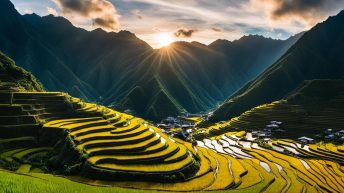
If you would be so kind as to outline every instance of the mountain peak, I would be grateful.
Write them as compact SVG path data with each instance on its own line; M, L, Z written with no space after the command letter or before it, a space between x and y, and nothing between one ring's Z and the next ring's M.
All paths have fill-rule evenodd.
M224 39L218 39L208 45L210 47L217 47L223 45L230 44L231 42L231 41Z
M18 12L15 7L13 3L9 0L0 0L0 13L2 14L6 14L7 18L10 15L14 14L18 14Z
M117 33L120 35L124 35L131 36L135 36L135 34L127 30L122 30Z
M1 0L0 3L0 8L2 9L6 9L10 8L15 9L15 7L11 1L9 0Z
M343 42L344 38L344 12L342 11L337 16L333 16L323 22L318 24L304 34L298 33L287 40L298 40L286 53L260 75L230 97L214 113L211 121L219 121L238 116L248 110L254 107L281 99L294 89L298 87L304 80L323 79L337 79L343 77L344 73L342 49L344 50ZM298 39L301 35L302 37Z
M233 42L237 41L241 41L239 42L246 41L252 41L267 40L277 40L278 42L278 39L274 39L270 37L266 37L261 35L255 34L251 34L243 36L237 40L236 40Z

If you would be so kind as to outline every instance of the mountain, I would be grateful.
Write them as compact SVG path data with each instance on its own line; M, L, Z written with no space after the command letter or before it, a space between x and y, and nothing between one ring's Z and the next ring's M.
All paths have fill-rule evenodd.
M294 89L298 87L304 80L321 79L340 79L344 77L344 59L343 55L344 45L344 10L336 16L332 17L322 23L320 23L307 32L276 62L255 79L247 84L237 92L229 98L216 110L211 118L211 121L227 120L231 118L239 115L247 110L259 105L281 99Z
M3 90L10 89L14 84L16 88L22 88L23 90L30 91L43 91L42 86L36 79L32 74L17 66L16 65L14 61L9 58L1 52L0 53L0 88Z
M8 88L0 87L0 150L1 154L0 165L0 192L39 192L83 192L87 193L98 192L152 193L169 192L234 192L303 192L307 187L307 192L343 192L342 173L341 167L344 163L343 155L342 134L336 128L343 128L344 80L308 81L294 92L284 101L265 106L252 111L251 115L245 116L254 120L243 124L256 124L269 116L282 117L289 121L283 123L286 129L296 122L298 127L291 127L294 134L300 135L300 127L303 123L312 124L316 127L322 127L321 123L330 124L336 133L333 137L332 143L322 143L302 145L297 141L285 138L290 136L283 135L283 139L274 139L268 142L247 138L245 131L236 132L232 129L227 133L219 137L194 140L190 143L167 134L161 129L142 119L93 103L87 103L66 93L58 92L29 92L16 84L22 85L22 79L28 85L36 85L33 76L19 68L7 57L0 54L0 72L10 78L0 80L9 82ZM313 117L305 122L301 122L309 112ZM290 106L291 111L279 110L283 106ZM305 111L295 111L297 103ZM215 129L222 125L218 124L208 129ZM335 144L341 141L340 146ZM242 127L246 129L255 127ZM276 111L271 114L272 109Z
M254 130L258 131L264 128L273 120L284 123L282 125L283 132L275 132L273 137L280 138L291 138L296 139L303 136L306 136L314 138L318 135L323 134L324 130L329 128L340 131L344 126L344 79L316 79L314 80L307 80L301 83L301 85L280 100L271 103L258 106L246 111L239 116L224 123L221 129L214 129L210 128L206 133L209 133L208 137L220 135L235 130L241 131L242 130L250 131ZM205 138L204 134L201 133L194 135L198 138Z
M137 115L153 120L158 120L170 115L176 115L184 111L195 113L212 109L222 102L249 81L254 78L282 55L302 34L292 37L285 41L272 39L254 35L246 36L234 41L218 40L209 45L204 45L197 42L177 42L168 47L160 49L153 49L145 42L136 37L133 33L127 31L113 32L108 33L100 29L89 31L73 26L67 19L50 15L43 17L33 14L21 16L9 0L1 0L0 5L0 15L3 19L0 28L0 50L15 60L19 66L33 73L48 91L64 91L88 101L111 105L120 110L131 109Z

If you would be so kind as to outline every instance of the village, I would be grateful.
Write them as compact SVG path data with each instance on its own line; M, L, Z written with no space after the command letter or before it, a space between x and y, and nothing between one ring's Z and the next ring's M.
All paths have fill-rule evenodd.
M163 132L174 137L186 140L190 135L193 131L197 130L196 123L195 121L190 121L190 117L198 117L203 120L207 120L212 113L204 114L193 114L185 113L181 115L176 117L168 117L155 125L161 128ZM332 143L339 144L344 144L344 129L340 130L341 129L326 129L321 133L315 134L314 137L304 136L298 138L297 141L301 144L314 144L318 142ZM258 129L247 132L247 137L251 139L257 139L261 141L269 142L277 134L281 135L285 131L283 128L283 122L274 120L269 122L263 129Z
M161 128L163 132L174 137L179 138L183 140L186 140L193 131L197 130L196 125L198 121L208 120L208 119L212 114L213 113L199 114L194 114L186 113L186 112L176 117L168 117L160 122L155 124L157 127Z

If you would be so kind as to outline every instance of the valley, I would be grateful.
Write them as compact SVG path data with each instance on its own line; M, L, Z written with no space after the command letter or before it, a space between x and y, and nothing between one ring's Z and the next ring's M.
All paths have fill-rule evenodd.
M152 192L239 193L303 193L344 192L344 10L322 21L320 16L332 15L331 4L344 8L340 1L334 1L325 5L322 1L317 4L310 2L288 1L222 1L206 2L200 1L170 2L151 1L63 0L32 2L17 0L0 0L0 15L2 19L0 26L0 193L100 193L121 192L148 193ZM308 20L316 11L320 18ZM163 47L155 47L154 39L159 43ZM184 28L181 23L190 25ZM31 6L32 10L22 6Z
M342 190L344 170L342 166L344 153L344 147L331 144L312 144L302 145L295 141L288 139L270 139L266 141L262 141L243 131L232 131L211 137L188 142L166 135L161 129L142 119L76 98L61 92L50 92L33 90L29 91L19 86L11 76L1 78L0 151L0 166L15 173L1 170L1 182L0 190L4 191L8 188L7 184L10 179L20 179L13 191L18 192L24 189L29 181L37 186L36 191L61 192L77 191L85 188L90 191L97 187L96 192L118 191L123 192L142 192L154 190L173 191L199 191L208 190L239 192L319 192L327 191L338 192ZM2 55L2 63L15 67L11 60ZM65 190L55 186L55 183L64 183ZM29 80L28 83L35 85L35 80ZM341 81L335 82L340 86Z
M89 102L94 102L108 106L113 106L121 111L130 110L138 116L153 121L159 121L169 116L176 116L183 112L197 113L209 111L214 108L248 81L255 77L275 61L301 37L303 33L298 34L286 40L276 40L256 35L248 35L234 41L218 40L208 45L197 42L176 42L165 48L155 49L129 31L111 32L109 33L101 29L89 31L76 27L67 19L50 15L43 17L33 14L20 15L9 0L2 0L0 4L0 16L5 19L0 27L0 50L16 61L17 65L31 72L44 86L49 91L63 91ZM254 49L260 47L259 51Z

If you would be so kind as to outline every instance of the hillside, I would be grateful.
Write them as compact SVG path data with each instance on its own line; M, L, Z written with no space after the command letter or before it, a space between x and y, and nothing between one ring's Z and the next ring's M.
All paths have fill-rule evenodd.
M211 121L227 120L238 115L256 106L281 99L301 84L304 80L321 79L336 79L344 77L344 59L343 55L344 45L344 10L336 16L331 17L324 22L317 25L307 32L276 62L255 79L250 82L229 98L215 111Z
M296 139L303 136L309 136L313 138L322 133L327 129L341 130L344 126L343 118L344 120L344 80L324 80L312 80L303 82L298 88L293 91L286 97L281 100L268 104L264 104L253 108L245 112L239 116L221 124L221 126L213 127L207 130L208 136L215 136L234 130L244 130L248 131L255 130L262 130L272 121L278 121L283 122L283 128L284 132L276 133L274 137L284 137Z
M16 66L15 62L6 56L1 52L0 53L0 85L1 89L12 88L10 87L14 85L18 88L29 91L43 91L42 86L36 79L32 74L17 66Z
M155 190L166 191L231 191L240 193L251 192L314 192L318 191L342 192L344 189L342 177L344 176L343 169L339 164L343 164L344 147L331 144L311 145L304 146L291 140L273 140L270 144L246 138L244 131L227 133L214 139L205 139L191 143L174 138L166 134L159 128L142 119L92 103L87 103L62 92L43 92L31 91L31 87L20 87L19 83L28 75L33 78L28 72L19 75L6 84L10 87L0 88L0 169L0 192L7 192L53 192L151 192ZM323 82L308 82L287 100L296 101L305 101L303 97L313 96L319 84L326 89L325 96L332 99L336 91L342 95L343 81L338 81L330 86ZM1 54L0 61L10 60ZM19 68L12 63L11 68ZM314 101L321 101L315 97ZM10 71L4 74L10 75Z
M10 65L4 75L16 75L15 79L8 79L13 82L0 82L7 86L0 88L0 131L0 152L8 151L7 153L13 155L13 159L3 159L8 154L1 154L0 166L10 169L20 169L21 164L29 170L40 171L44 170L58 174L86 176L90 178L107 180L119 178L123 180L133 179L140 181L148 179L159 182L168 180L172 182L186 180L194 176L199 168L198 160L182 145L177 144L159 129L141 119L94 104L84 102L78 98L74 98L65 93L57 92L38 92L40 88L32 87L38 85L31 74L22 70L4 55L0 55L1 64ZM30 83L26 78L30 76ZM6 64L6 60L12 63Z
M9 0L2 0L0 4L0 15L3 19L0 28L0 50L17 61L18 65L33 73L48 91L64 91L88 101L98 102L105 105L113 105L122 110L131 109L138 115L155 121L170 115L176 115L185 110L194 113L209 110L225 100L230 95L260 73L281 56L302 34L284 41L271 39L258 36L248 36L232 42L223 40L216 41L208 46L195 42L190 43L178 42L165 49L154 50L145 42L136 37L133 33L126 31L108 33L100 29L89 31L74 27L69 21L64 18L50 15L43 17L33 14L23 16L19 14ZM259 50L253 49L260 46Z

